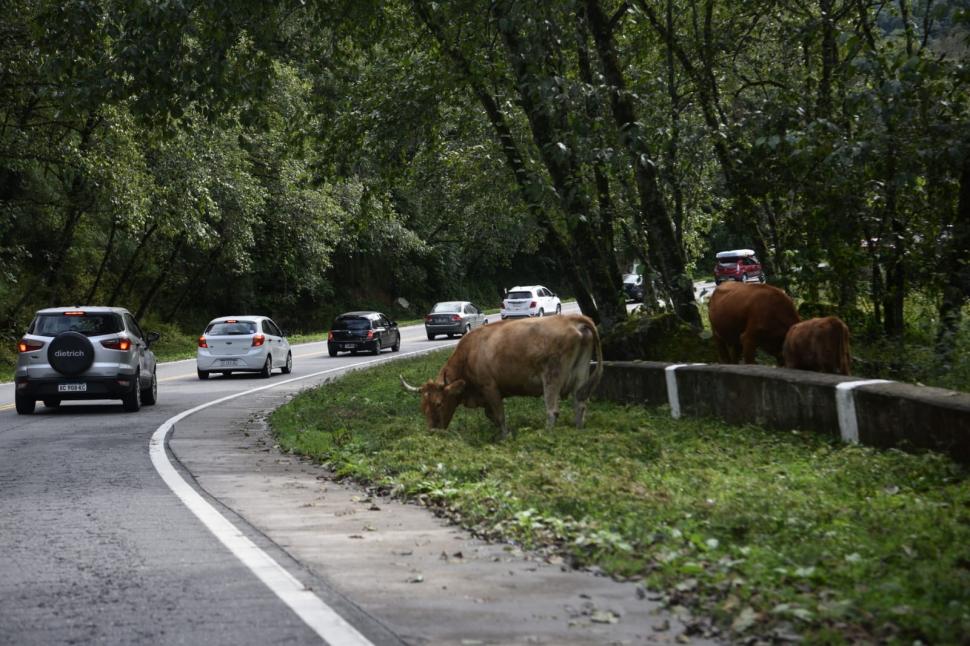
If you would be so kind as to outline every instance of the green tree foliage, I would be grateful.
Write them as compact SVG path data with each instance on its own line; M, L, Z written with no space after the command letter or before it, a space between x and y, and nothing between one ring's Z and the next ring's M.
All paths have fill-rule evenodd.
M343 306L390 305L399 295L422 306L433 300L471 296L493 305L501 287L517 282L545 282L575 295L582 308L608 329L625 318L619 276L634 261L656 277L660 295L686 323L698 324L689 275L708 266L718 243L758 249L772 279L808 301L833 303L842 313L866 311L872 334L903 335L907 297L916 289L937 300L939 349L944 356L970 294L970 185L966 0L815 0L798 3L696 0L573 0L551 3L410 0L285 2L9 2L0 28L0 318L3 334L17 335L36 306L87 301L126 305L139 313L195 324L216 312L258 310L272 314L292 329L320 327L322 317Z

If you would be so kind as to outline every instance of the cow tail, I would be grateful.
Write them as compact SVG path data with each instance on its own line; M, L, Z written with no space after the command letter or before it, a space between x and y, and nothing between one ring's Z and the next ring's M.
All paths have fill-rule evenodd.
M586 382L585 381L575 394L576 399L583 401L587 399L598 386L604 370L602 349L599 335L596 326L584 323L582 330L584 337L587 333L591 334L594 346L596 366Z

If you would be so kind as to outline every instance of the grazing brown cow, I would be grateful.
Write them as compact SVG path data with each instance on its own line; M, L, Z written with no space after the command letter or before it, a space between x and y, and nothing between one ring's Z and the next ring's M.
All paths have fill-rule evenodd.
M717 287L710 299L708 314L721 362L736 363L741 355L745 363L755 363L755 351L759 348L776 357L779 366L783 364L783 343L789 328L800 320L793 301L784 291L770 285L734 282L724 282Z
M501 428L503 439L509 435L509 429L505 418L503 398L513 396L543 396L547 412L547 427L553 427L558 416L560 398L572 394L576 427L582 428L588 399L602 376L602 351L598 332L592 320L582 315L561 315L549 317L510 320L476 329L464 337L434 380L429 380L420 388L409 385L401 376L402 384L407 390L421 394L421 406L430 429L447 429L458 405L484 408L489 419ZM594 371L590 373L590 361L595 356L597 363Z
M845 323L836 316L814 318L798 323L790 328L784 342L783 353L785 367L806 370L845 375L850 375L849 338L849 330Z

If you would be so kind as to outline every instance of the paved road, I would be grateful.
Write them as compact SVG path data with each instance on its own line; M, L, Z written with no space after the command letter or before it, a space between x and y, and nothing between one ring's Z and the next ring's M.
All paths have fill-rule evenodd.
M244 374L198 381L193 360L159 365L159 403L134 414L123 413L119 403L71 402L54 411L40 407L34 416L18 416L12 409L12 384L0 384L0 644L104 643L243 644L316 644L637 643L672 640L684 630L678 619L657 613L656 604L640 598L634 585L563 569L559 563L480 541L435 519L421 507L372 498L359 490L333 481L319 466L278 453L262 417L303 388L374 363L450 345L455 341L427 342L421 325L403 329L402 351L374 357L328 357L323 342L296 346L293 374L266 380Z

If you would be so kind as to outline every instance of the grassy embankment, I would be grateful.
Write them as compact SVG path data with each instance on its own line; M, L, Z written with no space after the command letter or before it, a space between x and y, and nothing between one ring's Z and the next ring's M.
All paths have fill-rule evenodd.
M671 605L688 605L737 636L799 633L810 642L880 641L958 643L970 632L970 473L937 454L916 455L842 445L813 435L729 426L710 420L671 420L668 412L594 402L584 431L570 427L568 407L554 431L543 430L544 413L540 399L511 399L506 409L517 437L500 443L481 410L459 410L449 432L427 432L415 396L401 391L397 373L416 384L433 375L447 355L445 351L358 373L299 396L271 417L281 447L324 462L339 476L420 502L486 537L514 542L570 559L576 566L596 566L616 576L642 579L648 587L664 591Z

